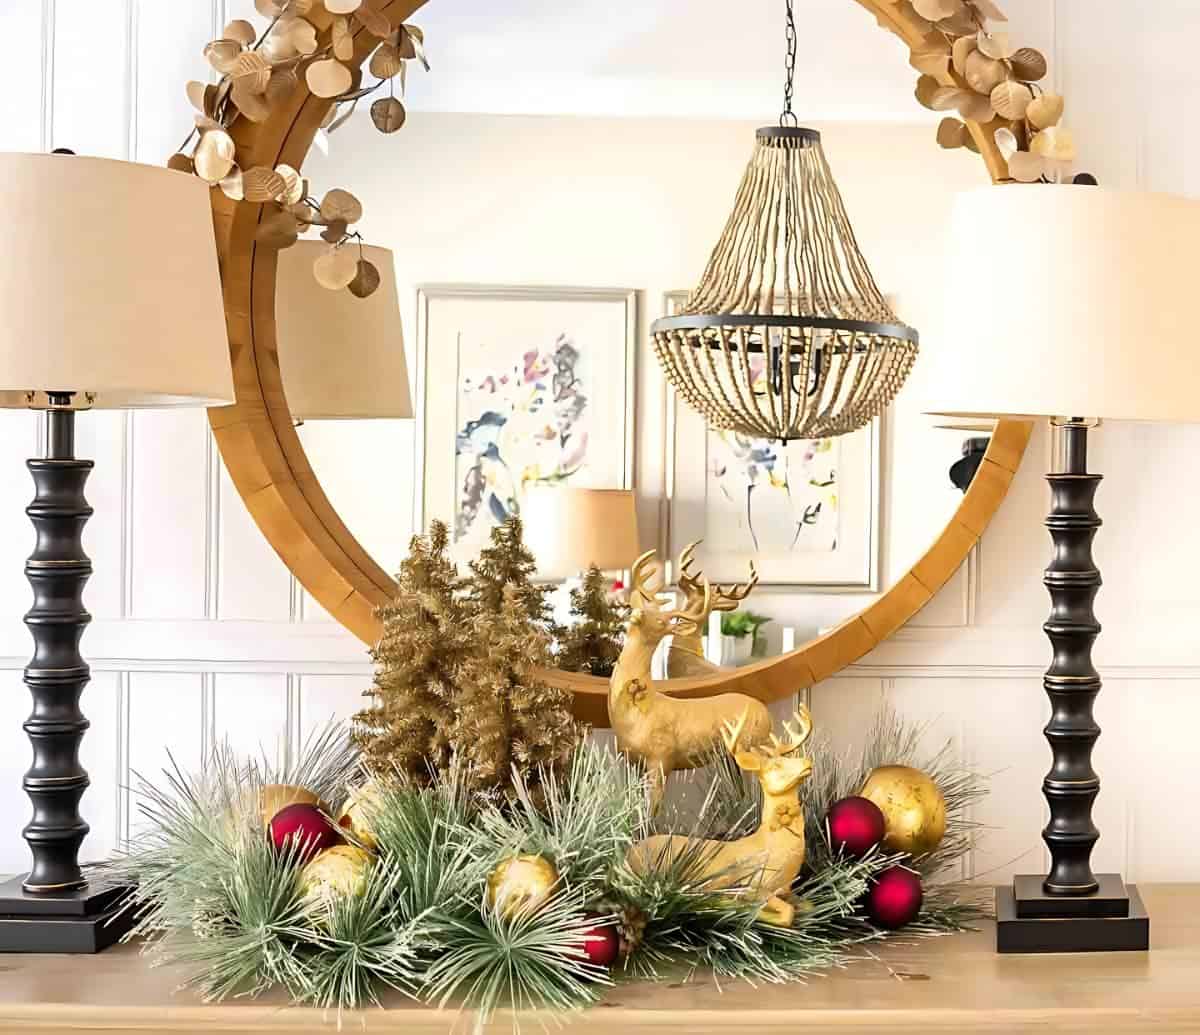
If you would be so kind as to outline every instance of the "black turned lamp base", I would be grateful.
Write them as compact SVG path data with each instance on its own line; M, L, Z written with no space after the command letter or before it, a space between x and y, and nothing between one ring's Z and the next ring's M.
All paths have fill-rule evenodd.
M111 946L130 930L137 918L137 909L121 908L129 892L127 887L96 884L77 890L53 894L31 894L23 890L21 876L0 884L0 953L48 953L95 954Z
M1135 885L1126 885L1119 874L1098 874L1099 890L1089 895L1075 896L1049 895L1043 890L1043 876L1022 875L1015 877L1013 886L996 888L997 953L1050 953L1144 951L1149 950L1149 917Z

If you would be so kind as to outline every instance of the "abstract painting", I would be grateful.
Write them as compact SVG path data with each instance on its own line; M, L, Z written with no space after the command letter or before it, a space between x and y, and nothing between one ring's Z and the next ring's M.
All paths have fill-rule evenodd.
M454 286L432 286L419 291L418 316L422 344L419 395L422 402L424 491L420 524L439 517L452 528L456 556L471 557L487 539L493 526L518 513L526 493L534 487L630 488L633 442L633 352L636 330L636 293L623 290Z
M702 540L696 555L698 563L715 582L742 579L748 562L753 560L763 583L818 590L875 588L878 578L880 497L880 421L848 436L784 443L708 427L703 417L670 394L667 472L669 499L668 541L673 555L689 542ZM665 311L670 315L684 296L674 292L665 298Z

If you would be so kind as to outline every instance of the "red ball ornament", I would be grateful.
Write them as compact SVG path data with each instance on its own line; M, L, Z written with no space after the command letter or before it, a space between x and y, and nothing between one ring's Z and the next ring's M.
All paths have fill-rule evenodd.
M883 811L872 801L863 797L853 796L839 800L831 807L827 816L828 828L833 849L853 858L861 858L882 841L886 831L886 823Z
M585 933L585 940L582 947L590 963L608 968L617 960L620 950L620 942L617 929L611 922L604 922L589 928Z
M282 852L295 840L299 840L298 861L307 862L326 849L342 844L344 840L328 815L315 805L303 803L295 803L285 807L275 814L268 825L268 832L275 849Z
M866 904L868 915L875 924L889 930L896 930L913 921L919 914L923 900L922 884L919 875L903 867L892 867L879 874L868 893Z

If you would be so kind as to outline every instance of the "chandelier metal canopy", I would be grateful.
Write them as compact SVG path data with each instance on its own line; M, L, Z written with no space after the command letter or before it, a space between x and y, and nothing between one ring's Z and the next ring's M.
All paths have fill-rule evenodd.
M651 328L656 356L680 398L703 415L711 427L782 441L838 436L855 431L879 415L898 393L916 360L919 338L917 331L899 321L881 293L859 248L816 130L799 127L791 106L797 41L791 0L787 0L787 53L784 110L779 125L758 129L755 149L742 180L732 212L700 282L677 314L655 321Z

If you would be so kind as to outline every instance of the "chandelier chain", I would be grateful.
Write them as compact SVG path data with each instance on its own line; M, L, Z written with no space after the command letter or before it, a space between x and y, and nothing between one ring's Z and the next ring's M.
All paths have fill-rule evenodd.
M795 68L797 48L797 35L793 7L793 0L786 0L786 50L784 96L784 108L780 118L780 125L798 125L798 120L793 110L793 99Z

